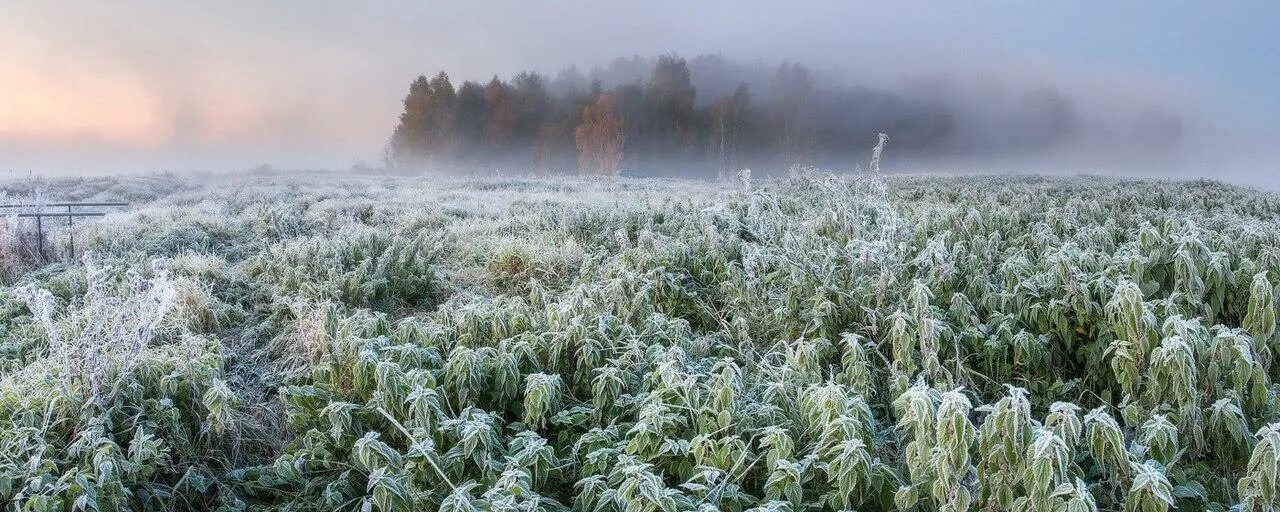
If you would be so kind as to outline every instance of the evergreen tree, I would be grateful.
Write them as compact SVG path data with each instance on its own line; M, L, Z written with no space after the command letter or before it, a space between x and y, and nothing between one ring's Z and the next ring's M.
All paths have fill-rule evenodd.
M685 60L673 55L660 56L654 67L652 76L644 90L654 111L655 130L653 150L663 155L681 159L688 158L696 144L697 136L695 104L696 92Z
M428 156L427 137L431 88L425 76L420 75L410 85L409 91L403 102L404 107L391 139L390 158L392 164L401 169L408 169L419 165Z
M458 90L455 122L458 162L460 166L472 168L486 164L484 144L489 123L490 113L485 97L485 88L476 82L466 81Z
M446 72L441 71L431 80L428 107L427 148L430 154L428 160L428 169L436 173L449 168L454 164L456 145L455 128L457 95Z
M514 137L518 144L530 146L536 142L542 123L546 121L551 111L552 99L546 89L545 82L542 76L531 72L522 72L514 77L512 81L511 102L514 115Z
M486 150L492 155L505 154L510 151L515 132L515 114L511 101L510 87L495 75L485 87L484 92L484 100L487 108L488 122L486 126L485 141Z

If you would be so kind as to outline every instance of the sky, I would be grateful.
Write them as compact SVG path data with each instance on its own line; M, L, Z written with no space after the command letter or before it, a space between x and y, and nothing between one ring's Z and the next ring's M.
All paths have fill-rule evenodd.
M737 0L623 2L564 0L540 2L355 2L315 0L188 2L156 1L89 2L9 0L0 4L0 173L123 172L154 170L241 169L265 162L278 167L344 168L359 162L378 163L410 79L444 69L457 80L509 76L526 68L550 74L571 63L583 70L620 56L719 53L736 60L798 61L857 83L893 89L914 87L926 76L957 90L1047 85L1067 91L1098 115L1144 106L1175 111L1188 122L1188 135L1176 166L1163 159L1138 172L1194 174L1264 183L1280 165L1280 49L1280 2L1245 0L1229 2L1110 2L940 1L873 2L855 1L772 2ZM1107 171L1107 162L1094 159L1084 171Z

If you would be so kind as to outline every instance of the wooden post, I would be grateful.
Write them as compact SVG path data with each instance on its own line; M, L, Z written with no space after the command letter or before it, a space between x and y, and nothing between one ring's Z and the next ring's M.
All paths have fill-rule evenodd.
M37 222L38 240L38 252L42 260L44 256L43 247L43 242L42 217L37 212L36 218Z
M69 248L68 259L74 260L75 256L74 251L74 239L73 222L74 216L70 215L73 208L71 204L67 205L68 219L68 238Z
M105 216L106 212L75 212L76 207L127 207L130 203L118 202L74 203L60 202L57 203L44 203L0 204L0 211L8 211L12 208L27 209L33 207L34 211L19 210L11 215L20 218L35 218L37 226L37 250L42 260L46 255L44 248L43 217L55 218L66 216L68 220L68 254L73 260L75 255L74 236L74 217L100 217ZM45 211L45 207L52 208L67 207L66 213L59 212Z

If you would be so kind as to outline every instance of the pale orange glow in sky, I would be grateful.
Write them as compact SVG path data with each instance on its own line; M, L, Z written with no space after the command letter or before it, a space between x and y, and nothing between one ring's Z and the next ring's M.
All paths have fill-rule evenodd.
M345 166L357 161L376 161L394 121L403 85L413 74L391 79L366 72L358 74L363 57L336 43L294 41L277 34L255 5L221 11L200 6L150 2L57 6L19 1L0 5L0 172L105 172L152 169L242 168L266 162L284 166Z
M281 128L307 129L296 125L289 127L288 98L276 98L272 92L252 82L237 82L235 73L218 73L213 70L194 70L195 79L187 78L187 82L198 82L200 86L175 99L167 98L163 92L158 93L155 83L148 84L126 70L99 70L70 77L48 72L37 64L18 61L0 62L0 139L42 145L89 140L98 144L131 148L152 148L175 142L210 144L282 135ZM324 126L311 125L312 135L322 134Z
M90 139L109 144L136 146L151 146L163 143L162 128L154 99L135 81L120 76L96 75L83 80L62 80L40 73L38 68L19 61L0 61L0 139L20 140L36 144L83 139Z

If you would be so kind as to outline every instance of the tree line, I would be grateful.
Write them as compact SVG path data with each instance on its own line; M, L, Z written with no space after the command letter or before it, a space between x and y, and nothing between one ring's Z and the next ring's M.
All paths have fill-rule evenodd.
M649 175L716 173L744 168L779 169L795 165L848 166L847 162L862 161L880 131L894 133L896 149L928 151L946 147L956 129L952 109L941 102L903 97L887 91L841 85L797 63L783 63L765 71L762 64L742 65L714 54L687 60L674 54L651 59L618 59L605 68L594 68L588 77L571 66L552 79L534 72L521 72L507 81L495 76L486 83L467 80L456 86L444 70L432 77L418 76L410 85L387 151L388 165L403 172L464 173L503 170L613 174L625 168Z

